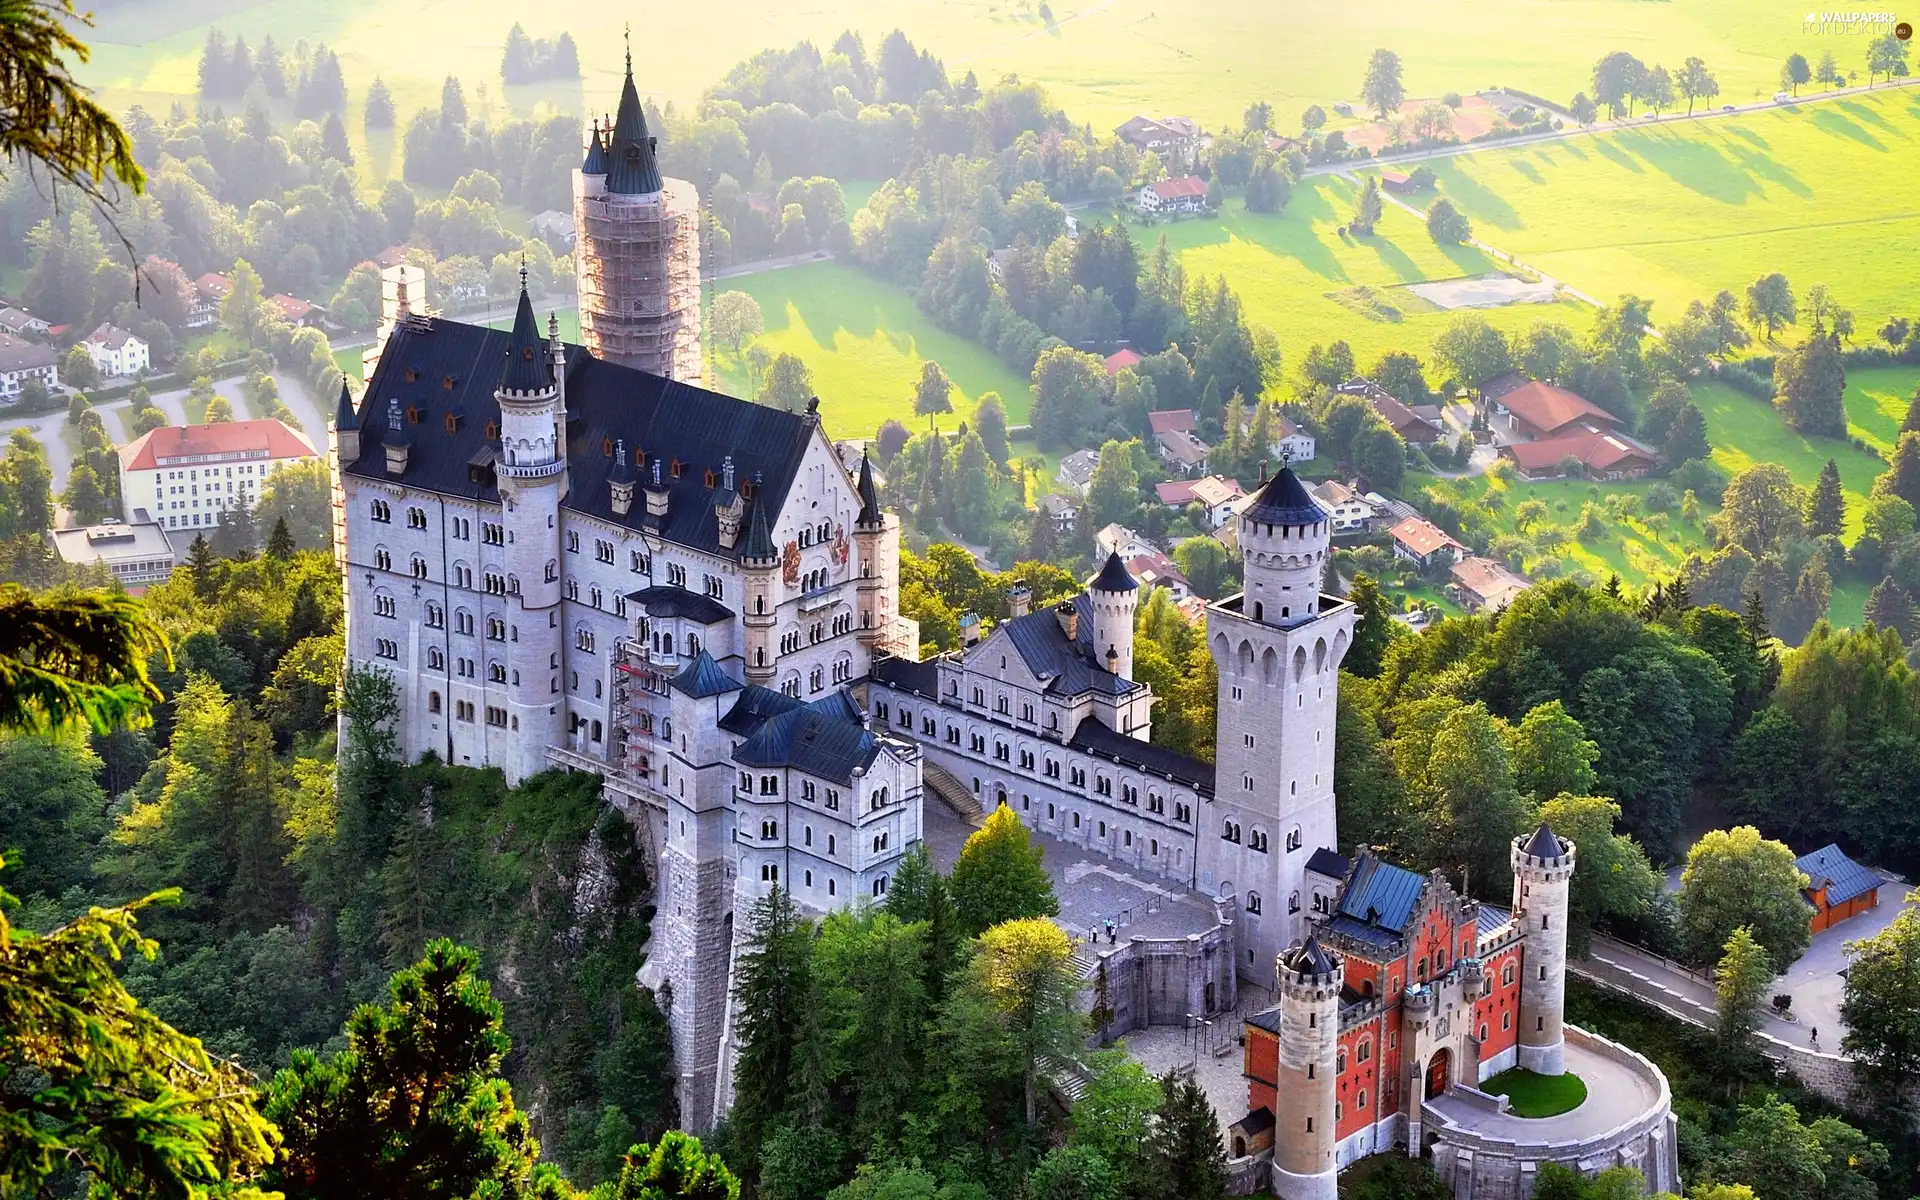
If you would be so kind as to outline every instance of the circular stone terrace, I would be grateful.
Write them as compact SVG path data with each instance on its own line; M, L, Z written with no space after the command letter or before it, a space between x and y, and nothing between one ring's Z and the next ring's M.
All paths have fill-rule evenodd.
M1586 1083L1587 1099L1569 1111L1550 1117L1526 1118L1508 1110L1503 1098L1458 1086L1425 1103L1436 1169L1450 1182L1456 1200L1480 1200L1528 1195L1538 1161L1560 1161L1588 1175L1620 1164L1640 1169L1650 1191L1678 1191L1677 1154L1670 1090L1663 1074L1647 1059L1624 1047L1569 1025L1566 1030L1564 1067Z

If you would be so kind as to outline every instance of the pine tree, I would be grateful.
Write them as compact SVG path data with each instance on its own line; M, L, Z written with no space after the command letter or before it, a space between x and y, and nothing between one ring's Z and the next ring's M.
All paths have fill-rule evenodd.
M731 1130L741 1163L757 1167L763 1142L788 1106L798 1047L811 986L811 923L800 917L788 893L777 887L750 908L747 940L737 965L734 991L739 1039L735 1101L731 1118Z
M1690 403L1681 408L1675 419L1665 447L1670 464L1677 465L1691 459L1706 459L1711 453L1703 415L1696 405Z
M1161 1081L1163 1097L1148 1144L1149 1177L1156 1182L1156 1200L1224 1200L1227 1183L1226 1162L1216 1113L1190 1070L1169 1072Z
M195 593L200 599L211 599L215 593L215 585L213 577L214 567L217 557L204 534L196 534L190 546L188 563Z
M1368 574L1361 572L1354 576L1348 598L1354 606L1357 616L1352 645L1342 666L1347 672L1370 679L1379 675L1387 648L1393 639L1395 627L1391 619L1391 611L1381 594L1377 582Z
M1776 402L1790 426L1803 434L1838 437L1846 436L1846 416L1844 405L1845 371L1841 361L1837 336L1827 333L1816 324L1814 331L1800 348L1780 355L1776 365L1775 378L1778 388Z
M951 876L950 889L965 932L975 936L990 927L1013 919L1052 916L1060 911L1051 880L1042 863L1043 849L1033 843L1027 829L1004 803L989 814L983 826L968 837Z
M266 553L268 557L280 561L285 561L292 557L297 548L284 516L276 519L267 542Z
M1894 629L1905 643L1913 641L1914 613L1913 597L1891 578L1887 576L1871 590L1866 602L1864 612L1865 619L1880 629Z
M1840 536L1844 527L1846 504L1836 460L1829 458L1820 472L1816 485L1809 497L1805 519L1809 532L1816 536Z
M1051 563L1059 552L1059 533L1051 516L1044 511L1036 510L1031 513L1031 524L1025 557L1031 561Z
M392 129L395 118L395 107L389 90L381 78L376 77L369 87L365 103L365 128L370 132L377 129Z
M1920 509L1920 433L1902 433L1888 467L1876 480L1872 490L1874 495L1891 494L1904 500Z

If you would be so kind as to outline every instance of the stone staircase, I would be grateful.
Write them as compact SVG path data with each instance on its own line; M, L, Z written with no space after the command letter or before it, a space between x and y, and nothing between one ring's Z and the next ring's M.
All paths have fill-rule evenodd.
M985 822L985 815L967 785L949 771L922 756L922 773L923 791L934 796L963 821L973 828L981 828Z
M1089 1080L1078 1066L1052 1057L1046 1057L1039 1060L1039 1065L1053 1091L1064 1100L1068 1108L1085 1096L1089 1086Z

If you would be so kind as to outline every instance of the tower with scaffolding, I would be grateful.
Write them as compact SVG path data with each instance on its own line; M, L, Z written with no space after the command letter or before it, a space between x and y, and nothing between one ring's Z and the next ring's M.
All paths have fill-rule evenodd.
M593 125L582 167L574 174L574 216L580 329L583 343L599 358L688 383L701 383L700 220L697 190L690 182L662 177L633 77L630 51L619 105L610 126Z

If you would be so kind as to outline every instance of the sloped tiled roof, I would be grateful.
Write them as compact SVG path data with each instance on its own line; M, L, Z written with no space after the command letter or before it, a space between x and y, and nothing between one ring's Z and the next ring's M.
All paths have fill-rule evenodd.
M1603 423L1610 427L1618 424L1618 419L1603 409L1575 393L1546 382L1535 380L1500 395L1497 403L1530 425L1546 433L1556 432L1577 421L1588 420Z
M1187 176L1182 178L1158 181L1150 185L1152 191L1161 201L1170 201L1183 198L1204 197L1207 193L1207 184L1196 176Z
M1313 499L1291 468L1284 466L1257 491L1249 503L1241 509L1241 515L1249 520L1277 525L1311 525L1327 521L1326 513Z
M734 751L734 760L748 767L789 768L844 785L851 785L854 771L869 768L881 750L882 739L863 724L858 707L843 690L769 717Z
M1123 592L1137 590L1137 582L1128 572L1118 552L1112 552L1091 585L1094 589L1110 592Z
M741 689L745 686L728 675L703 648L685 668L669 682L673 688L692 698L705 698Z
M1204 794L1211 795L1215 784L1215 769L1213 765L1116 732L1094 717L1088 717L1081 722L1068 744L1084 751L1120 764L1135 767L1192 787Z
M1315 850L1306 863L1306 870L1337 880L1343 880L1350 866L1349 859L1330 848L1320 847Z
M120 461L124 470L145 470L158 468L162 461L191 456L212 456L264 450L272 460L315 456L316 450L304 435L272 417L252 420L181 426L168 426L152 429L119 450Z
M1530 442L1516 442L1501 448L1502 453L1513 460L1522 470L1533 472L1551 469L1570 457L1591 469L1608 470L1630 460L1641 460L1650 465L1657 462L1656 453L1628 435L1606 428L1598 429L1577 425L1572 431Z
M1108 375L1115 375L1121 370L1136 366L1143 360L1141 355L1129 348L1122 349L1106 357L1104 361L1105 370Z
M580 346L566 347L567 448L572 486L565 507L611 524L649 532L674 542L719 554L737 553L720 546L715 510L723 458L733 456L737 478L757 480L751 503L767 503L771 515L780 511L815 427L802 415L744 401L601 360ZM405 478L409 487L470 499L494 501L499 496L490 472L469 470L497 451L486 430L500 412L494 394L512 335L506 331L444 319L402 324L392 332L362 402L360 456L345 472L358 477L387 478L382 443L388 433L385 420L368 420L369 411L385 414L390 399L419 412ZM668 499L667 516L656 521L637 503L624 515L613 513L608 478L615 466L610 448L622 439L648 481L657 462ZM445 431L443 416L454 408L465 416L452 434ZM676 461L684 469L676 479L670 468Z
M710 625L729 620L734 616L733 610L711 597L680 587L665 585L655 585L628 594L625 599L644 607L648 616L655 618L687 618L704 625Z
M1088 693L1122 696L1139 685L1112 674L1097 660L1092 641L1093 615L1089 598L1084 593L1071 601L1078 615L1077 638L1069 642L1052 608L1008 621L1003 626L1030 671L1046 681L1045 691L1066 697Z
M1390 531L1392 538L1423 558L1448 545L1461 550L1466 549L1458 541L1424 518L1416 516L1405 518L1394 525Z
M1335 915L1328 925L1330 931L1376 946L1390 946L1403 936L1426 883L1425 876L1362 851L1343 890Z
M1153 411L1148 413L1149 424L1152 432L1156 434L1183 431L1192 431L1196 426L1196 416L1191 408Z
M1796 866L1809 877L1809 892L1825 886L1828 905L1841 904L1878 888L1883 881L1877 873L1851 859L1834 843L1796 858Z

